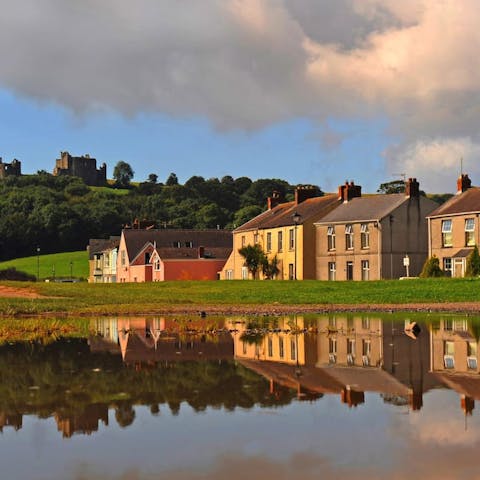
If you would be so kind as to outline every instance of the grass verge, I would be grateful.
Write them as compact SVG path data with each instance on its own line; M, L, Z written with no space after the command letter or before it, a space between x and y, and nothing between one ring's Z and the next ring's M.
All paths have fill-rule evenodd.
M302 281L295 282L271 281L186 281L133 284L91 284L25 283L3 282L10 287L34 289L43 298L0 298L0 314L6 315L27 314L39 314L47 312L65 313L71 315L95 315L149 313L163 312L183 306L202 306L206 309L214 306L259 307L259 311L274 310L276 306L336 305L340 304L358 307L374 304L389 305L405 305L417 303L435 304L479 301L480 279L418 279L406 281L347 282Z

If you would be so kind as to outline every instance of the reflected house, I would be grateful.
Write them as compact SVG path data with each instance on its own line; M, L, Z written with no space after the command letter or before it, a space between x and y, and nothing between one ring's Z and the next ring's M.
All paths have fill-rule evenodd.
M130 229L123 229L121 236L117 261L117 282L142 282L180 280L216 280L232 250L232 232L225 230L197 230L140 228L141 224L137 223Z
M99 427L99 421L102 421L104 425L108 426L108 405L104 404L93 404L85 407L84 411L81 413L68 414L61 412L55 412L55 419L58 431L62 432L64 438L71 438L75 433L89 435L97 431Z
M465 276L467 258L475 246L480 244L480 230L479 226L480 204L480 187L472 187L471 182L467 174L462 174L457 181L457 194L451 198L427 216L429 224L429 257L434 255L439 259L440 265L447 276L460 277Z
M474 400L480 400L480 380L478 364L478 357L479 335L478 328L471 319L463 319L444 317L431 332L431 339L432 351L430 368L443 384L459 393L461 397L461 406L466 414L471 414L474 407Z
M237 326L237 331L234 335L234 350L236 359L251 359L283 363L291 365L315 365L315 340L313 335L297 333L305 331L305 322L302 316L295 317L284 317L275 319L275 326L270 328L263 328L255 323L242 323Z
M384 332L382 319L369 316L338 315L317 319L318 339L318 359L317 366L325 369L332 378L342 385L342 400L350 406L355 406L364 402L364 392L377 392L387 397L401 397L410 398L412 392L410 388L404 385L389 373L383 370L384 356Z
M228 331L219 331L213 335L202 331L202 325L200 321L193 321L187 322L187 326L180 324L173 319L166 319L162 317L147 318L143 317L119 318L115 328L110 319L108 323L108 329L111 343L115 342L125 364L134 365L139 369L148 364L153 365L159 362L226 360L233 359L233 341L231 335Z
M15 431L21 430L23 423L23 415L20 413L14 413L0 412L0 432L3 432L4 427L13 427Z

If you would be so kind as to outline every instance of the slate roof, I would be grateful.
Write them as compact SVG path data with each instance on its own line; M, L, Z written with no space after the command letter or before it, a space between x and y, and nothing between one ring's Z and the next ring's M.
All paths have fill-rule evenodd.
M409 199L402 193L397 194L381 194L354 198L348 202L341 205L326 215L318 222L319 224L330 223L358 222L363 221L380 220L389 214L403 203Z
M427 218L440 216L457 215L467 213L480 213L480 187L471 187L465 191L452 197L443 204L428 215Z
M124 229L123 233L128 254L129 259L135 258L143 247L149 242L156 245L158 251L162 258L198 258L198 247L204 247L206 253L214 253L216 258L228 258L233 247L233 241L232 232L227 230L197 230L175 229L152 229L148 230ZM174 242L180 242L183 246L180 248L174 247ZM192 242L192 247L185 247L185 242Z
M90 239L87 249L89 254L89 259L93 261L94 254L102 252L119 246L120 238L119 236L113 236L108 239Z
M336 194L329 194L319 197L309 198L298 204L293 201L280 204L273 208L262 213L234 230L236 232L263 229L275 228L285 226L294 226L292 215L296 212L301 216L299 226L307 221L320 219L329 209L334 208L336 204L340 205L341 201Z

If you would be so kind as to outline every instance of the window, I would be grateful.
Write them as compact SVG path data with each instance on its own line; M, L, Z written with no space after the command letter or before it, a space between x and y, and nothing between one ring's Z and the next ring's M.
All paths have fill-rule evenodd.
M279 252L283 251L283 233L284 232L280 231L278 233L278 250Z
M351 224L347 224L345 228L345 235L346 249L349 250L353 249L354 247L353 227Z
M241 245L243 248L246 244L246 238L247 237L243 236L241 238Z
M109 253L105 253L107 254L104 254L104 265L105 267L109 267L110 265L110 257Z
M364 340L366 339L362 340L362 362L364 366L369 366L370 364L371 350L371 341L369 340Z
M244 340L242 343L242 352L245 356L247 353L247 344Z
M150 259L151 255L149 252L146 252L144 255L144 264L146 265L150 263Z
M259 239L259 235L260 234L256 233L254 235L254 244L258 244Z
M174 241L173 243L173 247L176 248L181 248L181 242L179 241Z
M347 362L349 365L353 365L355 361L355 339L347 339Z
M477 368L477 343L472 341L473 342L467 342L467 368L471 370L476 370Z
M185 247L188 248L193 248L193 242L191 241L186 241L185 243Z
M271 232L268 232L266 236L266 248L267 252L270 252L272 249L272 237Z
M445 247L451 247L452 245L452 220L443 220L442 223L442 246Z
M449 318L444 320L444 330L447 331L453 331L453 319Z
M290 342L291 346L291 360L296 360L296 344L295 339L292 338Z
M232 269L228 269L226 272L226 279L229 280L233 280L233 271Z
M337 280L336 279L336 262L329 262L328 265L328 280L333 281Z
M280 358L284 358L284 341L282 337L280 337L279 340L279 356Z
M332 354L336 354L337 352L337 339L335 338L329 338L329 353Z
M452 259L448 257L447 258L443 258L443 269L445 273L446 276L451 277L452 277Z
M244 266L243 266L241 271L242 279L243 280L247 280L248 278L248 268Z
M361 248L363 249L367 249L370 247L369 240L369 233L368 224L361 224Z
M269 357L273 357L273 341L271 337L269 337L267 342L268 350L268 355Z
M465 220L465 245L468 246L475 246L475 220L472 218Z
M123 249L121 252L121 265L124 266L125 266L126 262L126 253Z
M370 328L370 321L369 317L363 317L362 320L362 329L367 330L371 329Z
M369 260L362 260L361 262L362 276L362 280L369 280Z
M454 348L454 342L452 341L444 341L444 365L446 369L453 369L455 365L454 358L455 349Z
M160 266L160 261L161 260L157 259L155 261L154 267L156 271L159 271L161 267Z
M294 230L295 229L290 229L289 232L289 249L292 250L295 248Z
M327 230L327 240L328 250L331 251L336 249L335 232L335 227L333 226L329 226Z

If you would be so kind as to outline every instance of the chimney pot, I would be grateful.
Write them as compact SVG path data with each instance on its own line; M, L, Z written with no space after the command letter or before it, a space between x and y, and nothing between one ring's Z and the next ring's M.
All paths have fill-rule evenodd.
M457 183L457 193L461 193L464 192L470 188L471 188L471 181L468 176L468 174L461 174L459 178L458 176Z

